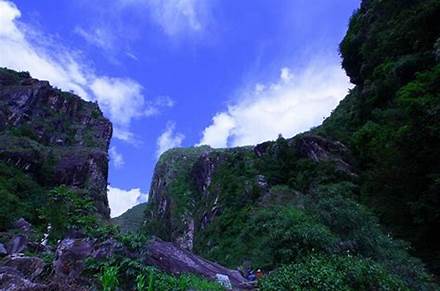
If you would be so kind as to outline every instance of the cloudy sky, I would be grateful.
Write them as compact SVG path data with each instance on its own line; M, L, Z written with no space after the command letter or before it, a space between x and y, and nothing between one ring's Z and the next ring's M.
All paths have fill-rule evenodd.
M117 216L130 207L146 199L154 166L160 153L172 147L208 144L214 147L225 147L254 144L275 138L280 134L289 137L320 124L346 94L351 85L341 68L337 47L346 31L349 17L359 5L360 0L254 0L232 1L210 0L68 0L10 1L0 0L0 66L30 72L34 77L49 80L53 85L66 90L72 90L85 99L97 101L114 126L114 134L110 150L111 155L109 198L113 216Z

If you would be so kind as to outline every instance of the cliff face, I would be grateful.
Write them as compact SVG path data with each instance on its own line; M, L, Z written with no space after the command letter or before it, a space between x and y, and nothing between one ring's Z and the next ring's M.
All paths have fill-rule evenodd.
M175 242L183 247L230 266L250 264L270 269L294 262L315 262L316 253L339 256L343 253L371 259L405 282L401 285L416 289L425 288L421 285L423 269L419 262L408 255L408 251L424 260L433 272L439 273L439 241L435 233L439 226L440 120L440 68L439 59L440 37L440 4L438 0L390 1L365 0L351 18L348 32L341 44L342 65L355 86L322 126L290 139L281 138L252 147L219 150L207 148L175 149L164 154L157 165L150 193L152 202L147 209L146 231ZM275 281L287 278L296 270L305 267L297 264L289 271L284 269ZM394 240L392 236L412 242L413 248L405 247ZM334 261L325 258L319 265L334 265ZM415 274L406 265L418 266Z
M0 161L21 171L26 175L31 176L34 181L44 188L50 188L62 184L83 190L95 202L98 212L104 217L109 217L109 210L106 192L108 171L108 157L107 153L112 132L112 125L102 114L97 104L85 101L73 94L64 92L52 87L47 81L40 81L32 78L26 73L19 73L5 69L0 69Z
M246 147L227 149L215 149L205 146L197 148L177 149L170 150L162 155L156 167L150 192L150 204L147 208L147 231L159 236L164 239L176 242L180 247L192 250L194 246L204 248L196 241L206 239L204 232L217 217L221 216L225 211L238 210L251 205L269 205L281 199L294 200L305 193L313 193L314 181L323 177L309 177L308 185L301 188L302 193L292 189L291 197L285 197L276 191L272 191L274 186L281 184L288 184L289 166L305 161L315 165L322 163L331 165L332 171L349 179L353 179L357 177L353 169L351 155L348 149L341 143L331 141L315 135L303 135L287 140L281 138L275 142L268 142L252 147Z

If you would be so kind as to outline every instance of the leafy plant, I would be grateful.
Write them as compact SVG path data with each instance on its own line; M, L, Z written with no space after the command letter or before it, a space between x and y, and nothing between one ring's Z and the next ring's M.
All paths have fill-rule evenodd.
M104 268L100 277L100 281L102 285L104 291L115 291L119 284L118 275L118 268L114 266L108 266Z

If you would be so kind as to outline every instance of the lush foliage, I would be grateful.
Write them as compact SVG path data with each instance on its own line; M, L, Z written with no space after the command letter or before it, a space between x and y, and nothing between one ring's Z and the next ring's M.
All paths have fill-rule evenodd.
M425 260L433 271L438 273L440 269L440 253L438 249L439 241L436 231L440 226L439 174L440 170L440 81L439 54L440 32L440 4L437 0L401 1L397 0L381 1L363 1L360 10L353 15L348 32L340 47L343 60L343 66L356 86L317 132L340 140L351 146L360 164L360 201L372 207L389 230L399 237L409 241L414 245L414 252Z
M100 277L100 281L102 285L104 291L115 291L119 284L118 275L118 268L113 266L108 266L110 267L104 267L103 272Z
M401 279L396 276L389 273L384 266L369 259L358 258L349 255L331 256L314 254L303 259L296 263L282 267L273 273L263 278L260 282L260 290L264 291L299 290L401 290L409 290Z
M69 230L74 229L81 230L87 233L93 232L98 226L97 220L95 214L96 209L92 200L79 193L72 190L65 186L59 186L48 192L47 206L43 208L42 213L46 221L52 226L50 237L52 240L59 239Z
M216 283L191 274L183 274L176 276L162 272L151 266L146 266L140 262L131 259L119 257L113 257L106 261L102 261L88 260L86 273L91 276L98 275L99 280L101 285L104 290L115 290L116 287L126 290L150 291L157 290L164 290L187 291L187 290L208 291L224 290L223 287Z
M32 222L36 222L39 221L37 209L43 207L45 200L44 194L45 190L28 175L17 169L0 161L0 229L4 230L11 226L18 218L23 217Z

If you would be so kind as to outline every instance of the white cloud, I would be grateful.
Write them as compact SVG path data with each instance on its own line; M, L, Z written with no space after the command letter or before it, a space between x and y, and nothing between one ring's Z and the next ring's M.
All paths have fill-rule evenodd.
M120 5L117 10L136 7L137 8L147 8L152 19L162 30L168 36L172 37L184 34L191 34L203 32L206 27L208 21L211 17L209 16L210 8L212 5L212 1L200 0L119 0Z
M228 143L228 139L231 134L231 132L236 126L235 119L225 111L214 116L212 124L204 130L203 134L203 138L200 144L208 144L213 147L220 148L227 147Z
M241 91L237 103L229 105L226 111L218 113L214 116L212 123L204 131L200 144L206 144L217 147L249 145L277 138L278 134L289 137L318 125L322 122L323 118L328 116L346 94L351 85L343 70L341 69L338 61L333 61L329 58L322 57L310 63L301 70L296 70L286 67L282 68L278 81L267 84L258 83Z
M183 31L184 30L195 32L201 31L203 27L200 19L199 10L202 6L200 0L152 0L148 1L153 19L158 23L166 34L170 35L174 35Z
M156 154L158 158L161 154L169 149L181 146L182 142L185 137L183 134L174 132L175 128L175 123L169 122L165 130L159 137L157 140L157 149Z
M91 83L90 87L98 102L104 111L108 112L112 121L123 128L127 127L133 118L139 117L144 115L142 108L144 108L144 97L142 94L142 86L133 80L107 77L98 77Z
M140 200L144 201L145 199L141 197L145 197L148 195L141 192L140 188L136 188L129 190L119 189L119 188L108 186L108 196L109 204L111 211L110 217L116 217L122 214L129 209L138 204Z
M121 153L118 152L115 146L112 146L109 151L110 157L110 159L115 167L118 168L122 167L125 163L124 158Z
M74 32L80 36L87 42L90 44L105 50L111 50L113 49L113 45L115 41L114 35L110 33L110 30L104 29L101 27L96 27L92 29L88 30L85 29L81 27L77 26L76 28L75 26Z
M48 80L54 85L64 90L70 90L87 100L96 100L113 123L115 130L114 137L126 141L133 142L134 136L130 129L130 123L135 118L150 116L159 112L159 107L169 107L168 105L154 104L155 100L146 103L142 90L142 86L135 81L128 78L117 78L98 75L78 57L78 53L61 46L59 41L54 41L51 36L42 34L19 21L21 14L18 8L12 2L0 0L0 66L2 66L21 71L29 71L34 78ZM104 42L105 38L98 40Z

